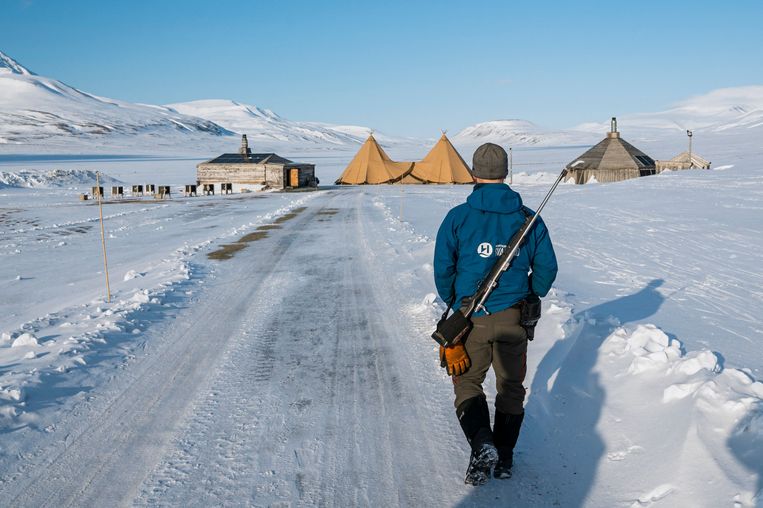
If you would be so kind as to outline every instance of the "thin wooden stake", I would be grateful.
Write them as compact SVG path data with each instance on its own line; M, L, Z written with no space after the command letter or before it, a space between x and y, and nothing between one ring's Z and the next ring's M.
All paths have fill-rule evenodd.
M110 303L111 296L110 289L108 266L105 238L105 233L102 209L102 200L103 196L101 191L100 180L100 173L96 171L96 189L98 198L99 210L99 214L101 230L102 245L104 265L104 269L107 293L107 303Z
M404 189L402 179L400 180L401 188L400 209L400 215L399 219L401 223L403 220L403 209L404 193Z

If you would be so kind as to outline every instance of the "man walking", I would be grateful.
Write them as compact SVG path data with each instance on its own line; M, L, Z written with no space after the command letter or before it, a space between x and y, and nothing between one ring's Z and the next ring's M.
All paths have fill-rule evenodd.
M466 339L452 346L440 348L440 357L454 383L456 414L472 451L465 479L466 484L481 485L488 480L492 467L494 478L510 478L514 450L524 415L525 379L528 333L520 324L520 310L524 300L531 295L546 296L557 274L557 262L548 232L542 220L538 218L508 270L502 274L497 286L483 306L487 313L480 309L472 315L473 327ZM465 202L449 211L438 231L434 256L434 277L439 296L448 304L458 308L463 298L471 296L503 251L508 241L533 212L522 205L521 196L504 183L508 170L507 152L497 144L485 143L474 152L472 173L476 186ZM491 431L489 411L482 384L492 364L496 378L495 422Z

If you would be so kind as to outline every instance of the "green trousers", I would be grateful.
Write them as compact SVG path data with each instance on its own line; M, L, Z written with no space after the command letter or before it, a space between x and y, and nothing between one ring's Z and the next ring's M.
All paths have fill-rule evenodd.
M471 360L471 366L467 372L460 376L453 376L456 409L463 402L471 398L484 395L482 385L492 364L495 373L497 394L495 403L496 409L506 414L522 415L525 392L523 384L526 373L527 338L525 330L519 325L520 311L514 307L489 315L472 318L474 325L465 342L465 348Z

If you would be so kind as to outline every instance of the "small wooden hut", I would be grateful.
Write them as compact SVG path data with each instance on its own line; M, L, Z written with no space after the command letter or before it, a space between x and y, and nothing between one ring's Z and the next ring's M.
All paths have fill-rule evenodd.
M617 119L613 117L611 123L611 130L603 140L567 165L568 172L567 181L572 180L577 184L583 184L593 181L602 183L607 182L613 182L655 174L656 170L655 161L649 156L620 137L617 127Z
M197 185L232 183L234 191L238 192L256 185L261 185L277 189L304 187L316 187L315 164L297 163L273 153L253 153L249 147L246 135L243 135L239 153L227 153L197 165Z
M661 172L665 170L705 169L710 169L711 163L702 157L693 152L690 156L688 151L686 151L667 161L656 161L656 168L657 172Z

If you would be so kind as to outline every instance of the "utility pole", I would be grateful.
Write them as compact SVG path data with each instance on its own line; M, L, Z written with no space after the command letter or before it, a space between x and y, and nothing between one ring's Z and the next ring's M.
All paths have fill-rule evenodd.
M692 142L693 132L690 130L686 130L689 142L688 154L689 156L689 169L693 168L692 149Z
M509 149L509 171L510 185L514 184L513 183L513 151L511 146Z

